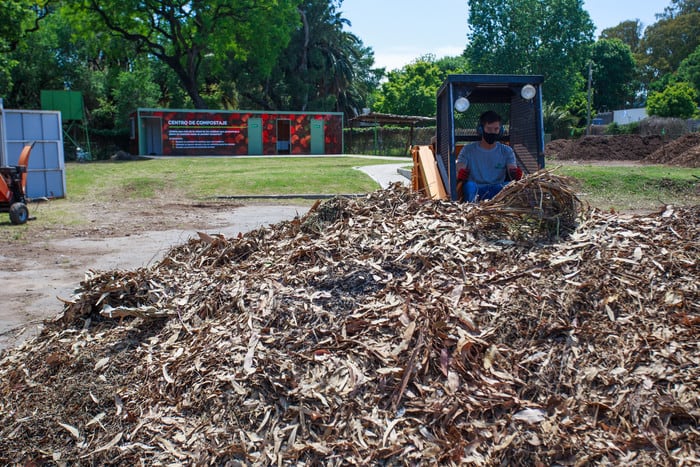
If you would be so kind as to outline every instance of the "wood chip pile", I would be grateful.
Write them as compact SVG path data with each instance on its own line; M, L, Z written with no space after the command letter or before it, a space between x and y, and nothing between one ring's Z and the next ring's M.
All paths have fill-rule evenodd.
M690 465L700 460L700 293L698 287L700 248L700 207L673 209L638 218L581 209L574 229L558 240L546 241L505 197L531 200L521 192L526 181L492 202L477 206L428 200L397 186L356 199L335 198L312 208L305 217L229 239L203 234L172 250L158 265L131 271L90 272L60 317L31 342L0 354L0 464L111 465L436 465ZM555 206L567 190L551 190L540 198Z

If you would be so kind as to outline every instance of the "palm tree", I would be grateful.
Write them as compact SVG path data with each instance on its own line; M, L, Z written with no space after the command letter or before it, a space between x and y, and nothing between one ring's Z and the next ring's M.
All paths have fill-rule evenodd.
M543 120L545 133L551 134L554 139L567 136L570 132L571 128L575 126L578 120L578 119L567 110L557 106L552 102L545 102L543 105Z
M275 107L295 110L336 111L343 111L351 117L363 106L370 92L378 85L381 71L371 69L374 61L371 49L363 47L362 41L353 34L343 29L349 22L336 9L340 2L321 0L306 0L298 7L302 25L294 34L279 64L267 89L269 98Z

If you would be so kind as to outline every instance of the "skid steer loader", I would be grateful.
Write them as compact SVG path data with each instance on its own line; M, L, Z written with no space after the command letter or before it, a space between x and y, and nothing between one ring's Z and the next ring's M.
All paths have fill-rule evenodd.
M464 144L481 139L477 129L480 114L487 110L493 110L503 117L504 132L500 141L511 146L515 152L517 164L526 175L544 168L544 130L542 108L542 91L543 75L494 75L461 74L448 76L437 92L437 127L434 142L431 146L415 146L412 151L414 163L412 177L412 190L424 192L431 199L458 200L456 158Z
M26 223L29 218L26 195L26 188L27 170L29 158L34 143L25 146L21 152L16 166L12 166L0 167L0 212L8 212L11 223L17 225Z

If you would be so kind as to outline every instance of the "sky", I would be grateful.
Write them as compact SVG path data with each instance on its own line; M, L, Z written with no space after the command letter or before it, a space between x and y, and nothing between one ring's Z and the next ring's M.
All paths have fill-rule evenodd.
M432 54L437 58L460 55L466 46L467 22L468 15L467 0L344 0L340 9L343 17L350 21L351 25L348 29L363 41L364 45L372 48L375 56L375 67L384 67L389 71L400 68L423 55ZM596 28L596 39L603 29L617 25L622 21L639 19L644 28L656 22L656 14L663 12L664 8L671 4L671 0L584 0L584 8L589 14Z

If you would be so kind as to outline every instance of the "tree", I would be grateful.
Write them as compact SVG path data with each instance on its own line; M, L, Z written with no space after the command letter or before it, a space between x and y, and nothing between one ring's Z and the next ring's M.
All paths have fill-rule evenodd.
M681 81L690 83L695 89L697 94L700 98L700 46L698 46L693 53L692 53L681 62L677 72L677 78ZM699 100L697 104L700 104Z
M672 19L682 15L700 11L700 0L671 0L671 5L667 6L662 14L657 15L657 19Z
M342 111L350 118L354 116L365 106L369 95L378 85L383 70L373 69L374 59L372 50L364 46L359 38L345 29L349 23L339 10L343 1L313 0L304 0L299 7L300 25L292 35L288 46L283 52L269 79L262 83L249 82L243 97L266 107L295 110Z
M39 2L27 0L3 0L0 9L0 95L7 96L12 89L13 85L12 72L18 62L12 59L9 54L14 51L25 37L32 32L38 30L39 24L47 15L49 11L46 2Z
M463 68L450 68L454 66L459 67L466 64L465 59L447 58L436 61L433 55L426 55L405 66L401 69L392 71L388 73L387 79L378 92L376 100L373 106L375 111L385 113L435 117L436 109L436 100L437 90L444 81L448 74L466 72Z
M227 61L241 66L252 65L248 69L262 80L268 76L280 53L288 43L290 34L298 22L297 0L77 0L66 3L67 11L71 11L75 26L84 36L93 34L97 38L100 32L107 31L134 45L137 50L151 55L166 64L177 76L196 108L206 108L206 103L201 94L202 88L206 86L202 74L203 67L207 67L211 74L207 78L216 82L216 73L222 71L218 64ZM208 60L213 63L203 64Z
M646 58L641 62L647 69L647 81L657 79L664 74L671 73L677 70L681 62L700 45L700 6L693 9L686 9L685 4L676 0L677 9L666 9L666 14L662 15L660 20L646 29L641 44L641 48Z
M127 127L129 115L139 107L156 107L159 96L159 88L157 84L153 82L152 75L150 67L142 67L136 70L128 72L123 72L118 75L117 82L113 92L114 100L116 104L115 121L115 126L123 128Z
M594 66L594 99L595 107L599 109L603 108L612 109L623 107L625 103L634 99L634 92L636 87L633 82L635 76L636 64L629 47L618 39L600 39L593 46L591 55Z
M438 67L444 76L444 80L448 74L453 74L468 73L470 69L469 63L467 59L463 56L446 56L435 60L435 63Z
M40 1L22 0L3 0L0 10L0 41L5 49L4 51L9 51L14 50L20 41L29 33L38 30L40 21L46 17L50 10L48 6L49 0Z
M572 127L577 125L579 119L564 108L558 107L550 102L544 102L542 111L543 115L544 132L551 134L553 139L562 138L568 136Z
M565 107L566 111L573 116L574 120L572 120L573 126L580 128L586 126L588 118L588 97L586 91L581 90L574 94Z
M15 49L8 55L12 60L22 65L14 67L11 73L13 85L5 94L9 104L19 108L40 109L40 90L60 90L71 87L83 91L87 91L87 83L90 83L90 74L87 64L87 58L82 41L74 39L71 35L71 26L58 12L53 12L45 18L40 29L24 36L16 45Z
M548 99L559 105L565 105L577 89L578 81L576 75L580 74L588 58L595 28L581 0L469 0L469 41L465 53L474 71L479 73L532 74L542 74L545 78L544 88Z
M633 53L638 53L642 36L643 26L639 19L624 21L613 27L602 30L600 35L600 39L618 39L629 46Z
M430 57L422 57L400 69L391 71L387 74L387 81L382 84L372 110L382 113L405 115L434 116L436 111L436 91L440 84L440 70Z
M697 97L697 93L693 87L688 83L679 82L671 85L661 92L651 92L647 101L647 114L662 117L689 118L693 116L697 108L695 102Z

